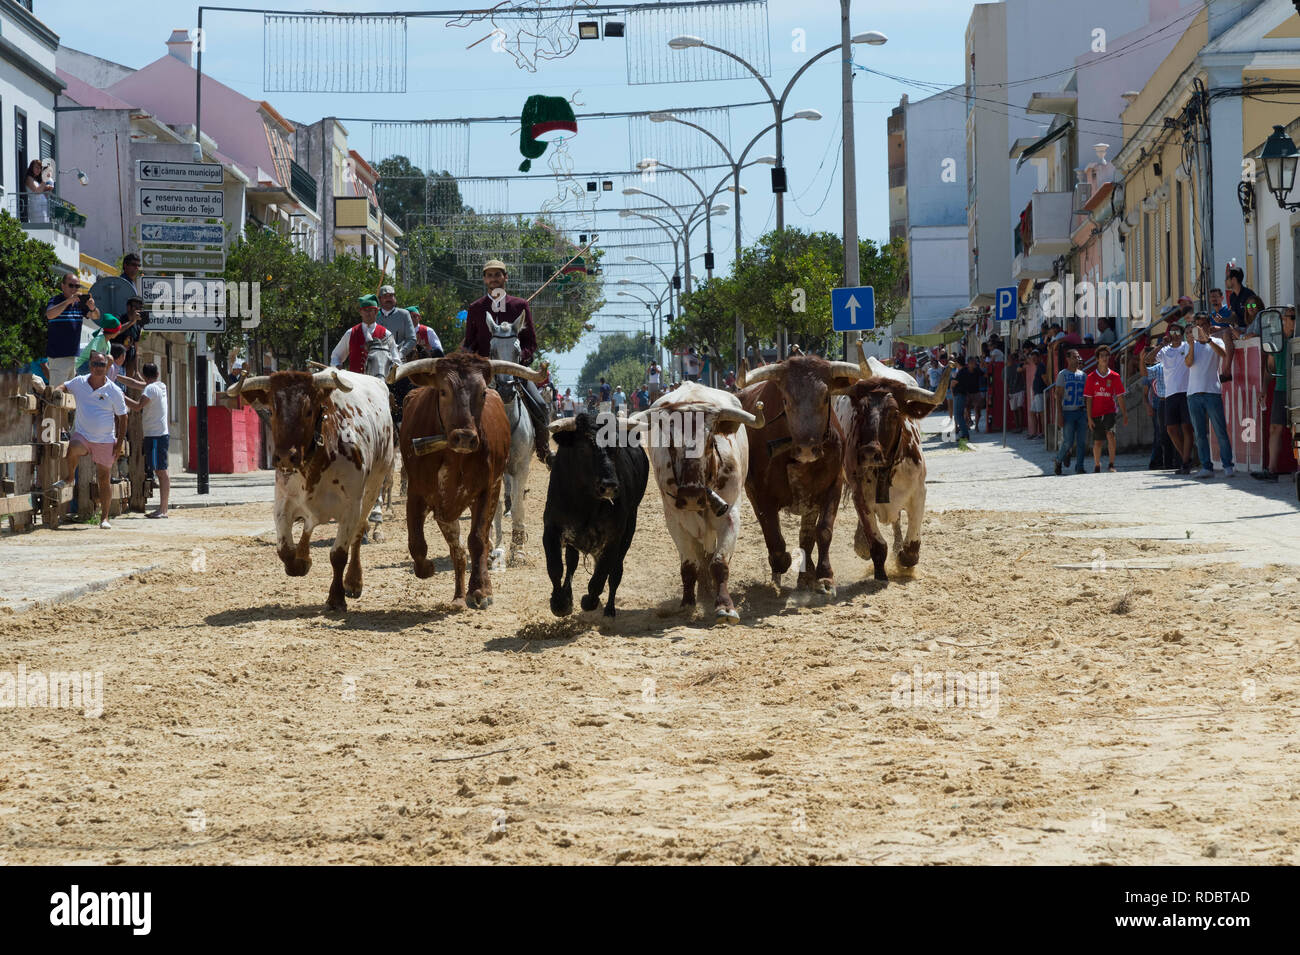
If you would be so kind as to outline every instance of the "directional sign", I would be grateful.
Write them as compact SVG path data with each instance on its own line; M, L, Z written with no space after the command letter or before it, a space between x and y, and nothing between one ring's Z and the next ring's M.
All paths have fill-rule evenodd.
M139 191L139 215L186 216L209 218L222 218L224 208L224 194L218 191L156 189L141 187Z
M831 299L833 330L837 332L849 332L875 329L874 300L874 287L866 287L840 288L832 289Z
M170 223L142 223L140 228L141 232L141 241L146 244L153 243L172 245L225 245L225 229L221 224L189 223Z
M227 300L224 281L217 279L199 279L148 275L141 277L140 282L146 310L150 313L149 331L224 331Z
M1000 287L995 290L995 318L999 321L1013 321L1017 318L1018 290L1016 286Z
M221 185L224 180L224 168L218 163L180 162L137 160L137 181L152 183L172 183L191 186L212 185Z
M225 267L225 251L216 251L177 249L154 249L146 248L141 253L143 267L152 270L161 270L187 272L222 272Z

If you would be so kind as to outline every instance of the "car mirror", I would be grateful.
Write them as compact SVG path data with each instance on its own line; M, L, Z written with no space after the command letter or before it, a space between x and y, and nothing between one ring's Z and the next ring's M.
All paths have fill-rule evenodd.
M1259 314L1261 342L1262 351L1269 354L1278 354L1283 352L1286 346L1283 335L1282 320L1282 311L1278 308L1266 308Z

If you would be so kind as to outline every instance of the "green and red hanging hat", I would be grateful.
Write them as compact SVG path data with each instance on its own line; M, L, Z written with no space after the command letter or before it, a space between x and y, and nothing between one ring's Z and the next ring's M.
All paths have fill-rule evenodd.
M532 159L539 158L545 151L549 141L541 138L548 133L560 131L576 134L577 130L576 118L571 105L566 98L536 94L526 100L521 116L520 153L526 157L519 167L519 171L526 172L530 169Z

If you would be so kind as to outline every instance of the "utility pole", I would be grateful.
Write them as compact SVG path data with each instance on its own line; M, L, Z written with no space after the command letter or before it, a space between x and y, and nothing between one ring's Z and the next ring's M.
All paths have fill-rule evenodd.
M860 281L856 185L856 164L854 134L850 13L851 0L840 0L841 17L843 135L843 211L844 287L856 287ZM860 332L849 332L844 337L844 360L850 360L850 341L860 339Z

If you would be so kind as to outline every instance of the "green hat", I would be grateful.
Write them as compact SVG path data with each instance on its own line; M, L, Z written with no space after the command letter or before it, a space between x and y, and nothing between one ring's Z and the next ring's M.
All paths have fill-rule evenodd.
M540 138L544 135L557 130L577 134L576 117L569 102L565 98L535 94L527 98L521 114L520 151L525 158L518 171L526 172L531 168L531 160L539 157L546 151L547 143Z
M417 306L408 306L405 310L412 314L421 315L421 309Z
M379 304L377 297L373 294L362 295L358 300L359 307L373 307L378 308Z
M101 317L99 324L100 328L106 330L114 330L120 328L121 324L120 320L112 314L105 313Z

